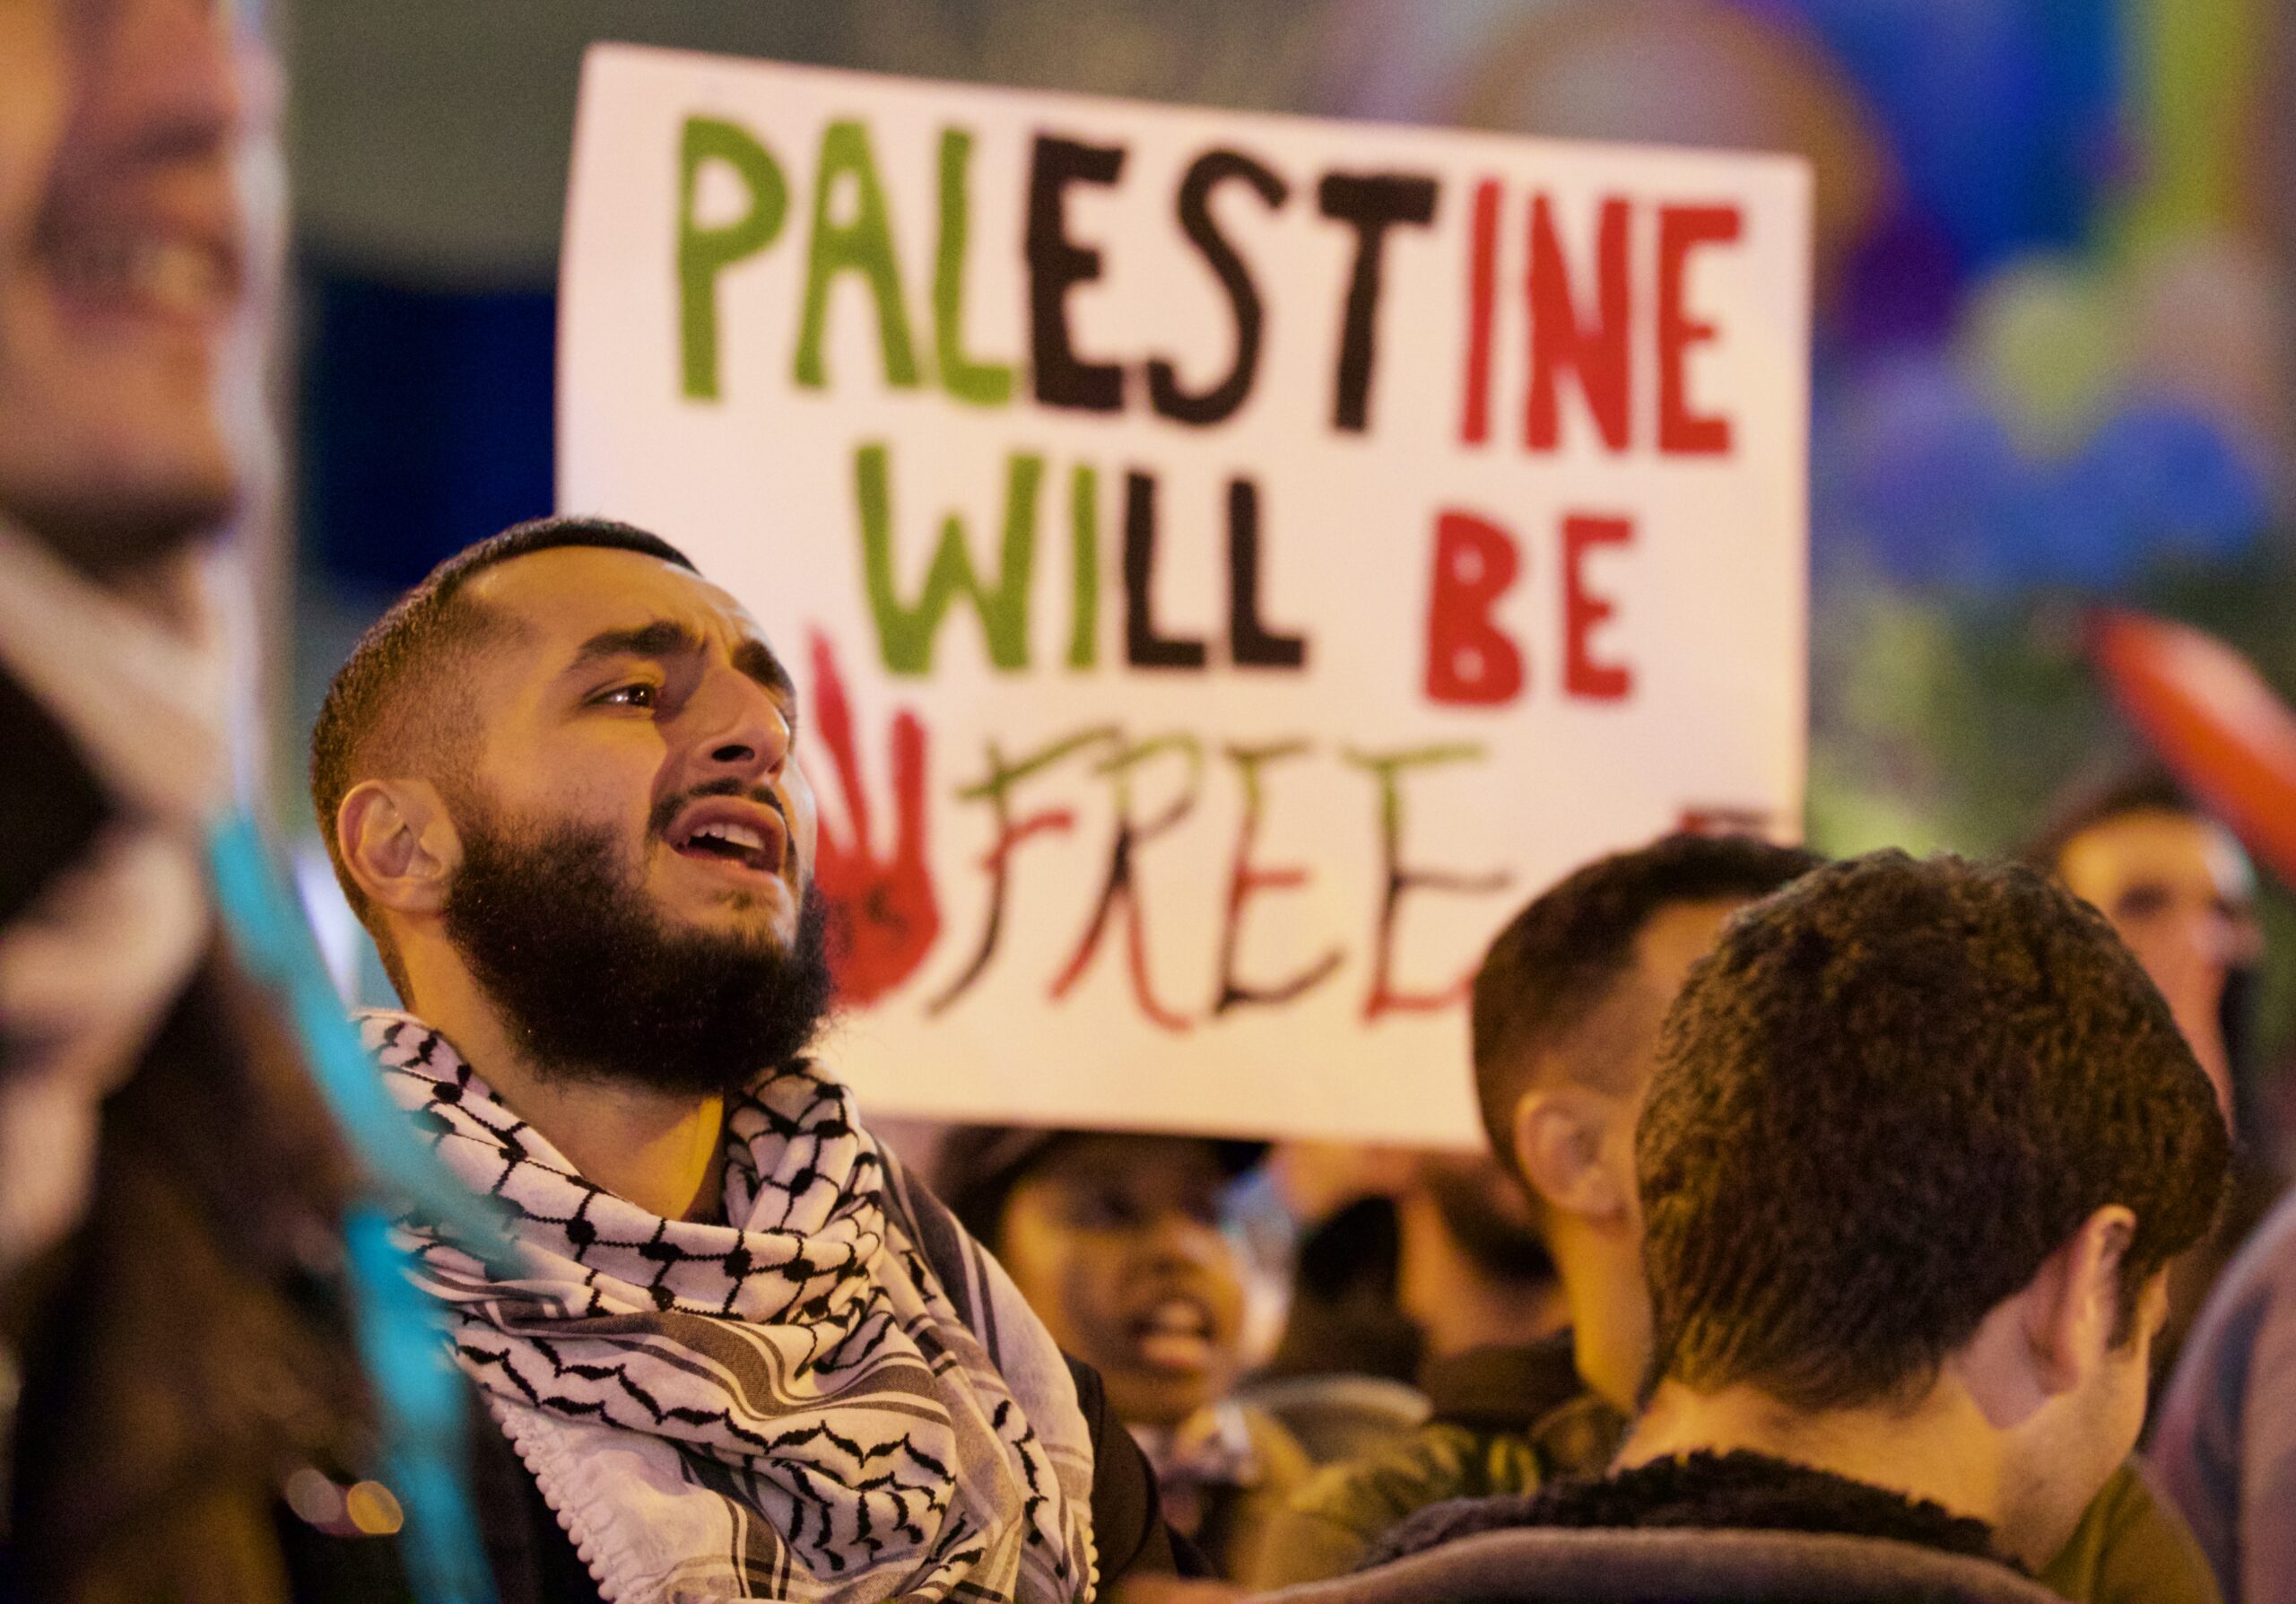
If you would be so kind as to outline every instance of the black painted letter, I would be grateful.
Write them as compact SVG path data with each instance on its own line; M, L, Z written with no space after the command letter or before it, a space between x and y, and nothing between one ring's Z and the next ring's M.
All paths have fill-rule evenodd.
M1071 183L1115 184L1126 155L1123 147L1094 146L1040 135L1034 144L1025 244L1030 276L1035 396L1045 405L1102 412L1120 411L1123 400L1122 370L1114 363L1080 362L1070 341L1066 320L1066 293L1072 286L1100 277L1100 256L1097 249L1075 244L1065 232L1064 191Z
M1306 643L1301 636L1274 633L1264 625L1259 615L1260 550L1256 484L1248 479L1238 478L1230 483L1228 502L1231 604L1230 632L1232 658L1236 665L1300 669L1305 665Z
M1282 205L1289 192L1280 178L1253 159L1233 151L1216 149L1199 156L1188 170L1178 189L1177 205L1179 226L1205 257L1230 299L1236 327L1235 356L1227 376L1215 387L1194 396L1181 389L1173 363L1163 358L1153 359L1147 366L1151 402L1158 413L1196 427L1215 424L1231 417L1247 399L1255 378L1262 338L1263 309L1257 289L1235 249L1219 231L1208 206L1213 190L1230 179L1244 179L1271 209Z
M1342 431L1364 432L1375 353L1376 317L1387 232L1395 224L1426 226L1433 221L1438 196L1437 180L1422 175L1332 173L1321 179L1318 199L1322 214L1350 224L1357 232L1357 250L1346 302L1335 386L1334 427Z
M1136 470L1127 471L1123 554L1125 578L1127 659L1135 667L1200 670L1206 667L1206 649L1203 641L1163 636L1158 632L1153 617L1152 588L1156 546L1156 480Z

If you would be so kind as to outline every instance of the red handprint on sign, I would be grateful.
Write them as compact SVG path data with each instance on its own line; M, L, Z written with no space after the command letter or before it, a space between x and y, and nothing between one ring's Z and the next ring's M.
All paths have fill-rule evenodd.
M897 986L921 964L940 931L940 914L926 854L925 731L913 711L903 710L893 719L889 747L896 824L890 857L876 856L869 798L859 771L851 710L830 641L817 632L810 637L816 727L837 772L851 839L841 841L826 823L820 827L814 879L828 909L828 955L841 1000L865 1007Z

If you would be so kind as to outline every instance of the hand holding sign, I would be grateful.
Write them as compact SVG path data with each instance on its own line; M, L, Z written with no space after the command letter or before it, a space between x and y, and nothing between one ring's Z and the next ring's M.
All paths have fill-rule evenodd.
M890 745L896 828L889 859L875 856L868 794L859 771L851 710L832 647L817 633L811 640L816 725L838 777L851 840L842 842L825 822L820 829L814 881L829 909L828 953L841 999L865 1007L900 983L924 961L940 930L939 908L927 862L925 799L926 741L915 713L905 709L893 719Z

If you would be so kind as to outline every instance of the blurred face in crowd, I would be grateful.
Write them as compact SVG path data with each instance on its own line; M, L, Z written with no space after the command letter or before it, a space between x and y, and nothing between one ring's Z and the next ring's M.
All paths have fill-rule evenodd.
M1223 1225L1223 1201L1231 1183L1212 1143L1194 1138L1109 1134L1083 1137L1059 1144L1011 1191L995 1245L996 1256L1065 1351L1099 1369L1116 1414L1127 1423L1170 1427L1230 1390L1240 1369L1244 1291L1240 1261Z
M100 574L159 554L226 517L240 487L220 395L227 347L251 269L237 176L246 123L238 25L220 0L9 0L0 5L0 511L30 527L81 569Z
M2222 1009L2231 972L2257 963L2261 939L2253 905L2255 887L2251 866L2228 831L2206 817L2165 809L2145 809L2107 819L2071 838L2059 855L2058 871L2068 888L2102 911L2160 989L2230 1118L2232 1103L2230 1058Z
M1467 1260L1483 1275L1503 1280L1552 1282L1555 1266L1539 1232L1523 1186L1511 1171L1487 1154L1436 1153L1420 1160L1417 1181L1425 1189L1449 1237Z

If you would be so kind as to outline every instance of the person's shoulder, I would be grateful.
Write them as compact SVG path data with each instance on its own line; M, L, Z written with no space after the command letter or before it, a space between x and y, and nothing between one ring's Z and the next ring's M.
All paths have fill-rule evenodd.
M2086 1604L2221 1604L2221 1595L2198 1542L2175 1508L2158 1497L2135 1460L2119 1466L2088 1505L2072 1539L2039 1574L2057 1592Z
M2191 1451L2193 1438L2213 1428L2238 1436L2249 1421L2279 1421L2288 1417L2280 1396L2263 1408L2251 1390L2268 1388L2276 1394L2285 1394L2288 1359L2296 1353L2296 1190L2282 1199L2219 1277L2192 1328L2163 1397L2155 1444L2156 1463Z
M1599 1475L1611 1464L1631 1426L1631 1418L1599 1395L1588 1390L1548 1412L1531 1429L1526 1438L1544 1478Z
M1514 1434L1474 1430L1453 1423L1431 1422L1361 1458L1325 1467L1307 1480L1292 1502L1295 1510L1326 1514L1374 1536L1428 1504L1452 1499L1531 1490L1541 1479L1537 1457L1527 1440Z
M1365 1455L1324 1466L1305 1478L1271 1523L1252 1582L1263 1589L1323 1580L1349 1572L1375 1542L1425 1506L1486 1492L1535 1485L1538 1466L1527 1443L1512 1434L1479 1432L1451 1423L1428 1423Z
M2256 1225L2248 1239L2227 1264L2222 1285L2238 1289L2250 1296L2263 1296L2283 1302L2296 1296L2296 1189L2283 1193Z
M1386 1550L1353 1573L1285 1596L1298 1604L1413 1604L1425 1600L1474 1599L1502 1604L1592 1604L1596 1600L1764 1599L1774 1604L1839 1604L1919 1599L1943 1604L2064 1604L2058 1595L1998 1560L1885 1538L1785 1529L1711 1529L1629 1526L1562 1527L1544 1524L1522 1498L1471 1501L1465 1511L1429 1511L1426 1515L1472 1513L1485 1520L1457 1521L1443 1538L1400 1553Z
M1259 1467L1261 1485L1280 1488L1286 1494L1304 1483L1317 1472L1315 1463L1297 1437L1274 1414L1255 1404L1239 1400L1234 1405L1242 1420L1256 1464Z

